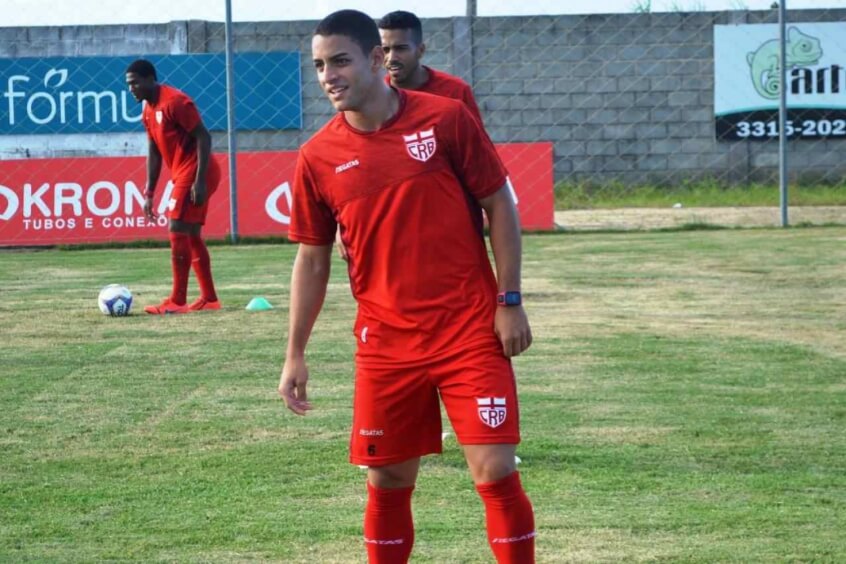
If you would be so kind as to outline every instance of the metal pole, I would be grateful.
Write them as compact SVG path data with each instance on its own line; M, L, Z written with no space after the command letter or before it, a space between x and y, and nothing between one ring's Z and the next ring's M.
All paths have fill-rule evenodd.
M780 79L779 124L779 175L781 223L782 227L788 227L788 199L787 156L787 137L786 133L787 111L787 89L786 48L786 4L787 0L779 0L779 7Z
M466 0L466 16L472 18L477 16L477 0Z
M238 239L238 222L236 150L236 135L234 99L234 61L232 33L232 19L231 0L225 0L226 9L225 30L225 50L227 117L228 163L228 167L230 186L229 192L230 202L230 237L232 242L236 243Z

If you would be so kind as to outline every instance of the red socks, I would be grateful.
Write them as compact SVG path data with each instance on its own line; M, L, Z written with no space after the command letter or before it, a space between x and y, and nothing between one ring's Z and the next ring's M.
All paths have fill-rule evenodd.
M211 272L210 256L203 240L200 236L190 236L190 246L192 257L192 264L194 272L197 278L200 291L200 297L210 302L218 301L218 298L216 294Z
M485 506L488 538L492 550L499 564L531 564L535 562L534 553L534 537L536 536L532 506L521 485L519 473L515 472L497 481L476 485L477 490Z
M378 488L367 482L368 495L364 523L364 537L369 564L405 564L410 556L414 539L414 531L411 507L411 498L414 487L390 489Z
M532 505L522 488L518 471L494 482L475 485L485 507L489 544L499 564L531 564L535 563L534 548L535 529ZM392 489L378 488L367 482L368 498L365 511L364 534L369 564L405 564L410 557L414 539L414 530L411 507L413 487Z
M173 303L179 305L185 305L187 292L188 278L191 266L191 248L188 234L177 232L170 232L171 256L173 280L172 292L170 298Z

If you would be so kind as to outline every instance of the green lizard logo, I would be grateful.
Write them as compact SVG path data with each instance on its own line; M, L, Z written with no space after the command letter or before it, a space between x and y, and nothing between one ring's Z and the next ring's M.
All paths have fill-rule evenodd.
M750 67L752 82L757 92L763 97L769 99L775 99L779 97L780 87L779 43L775 39L764 43L754 52L747 53L747 61ZM795 27L789 27L786 45L786 64L788 70L797 67L814 65L818 63L823 53L819 39L804 34Z

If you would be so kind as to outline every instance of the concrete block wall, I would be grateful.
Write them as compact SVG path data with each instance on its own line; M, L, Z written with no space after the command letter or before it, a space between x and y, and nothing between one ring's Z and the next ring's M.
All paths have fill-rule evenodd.
M670 182L713 176L734 182L771 181L777 177L776 142L717 142L714 136L713 97L713 24L776 22L776 11L713 12L478 18L431 18L423 21L428 50L425 63L460 76L472 84L490 136L497 142L553 141L556 180L620 181L625 183ZM165 54L222 52L225 48L223 23L191 20L152 25L83 26L31 28L0 28L0 57L26 57ZM334 113L317 84L310 55L311 37L316 21L239 23L233 25L235 51L300 51L301 55L304 129L238 133L238 150L296 149ZM143 134L70 136L0 136L0 157L144 154ZM846 140L791 142L790 164L793 175L812 180L846 172ZM791 21L844 21L846 10L790 11ZM216 151L227 148L224 133L214 133Z

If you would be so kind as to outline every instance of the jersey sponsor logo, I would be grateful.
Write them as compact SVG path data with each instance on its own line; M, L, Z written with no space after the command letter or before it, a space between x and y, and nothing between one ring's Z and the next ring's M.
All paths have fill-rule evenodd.
M163 120L163 111L159 110L158 109L155 113L155 117L157 124L161 124Z
M480 418L482 422L492 428L500 426L505 420L507 415L506 406L506 398L477 398L478 412Z
M433 128L410 135L402 135L409 155L416 160L423 162L427 161L433 156L437 148L436 139Z
M339 174L354 167L361 165L358 159L353 160L348 162L344 164L337 166L335 170L335 174Z
M359 433L363 436L383 436L384 434L384 430L380 429L360 429Z

